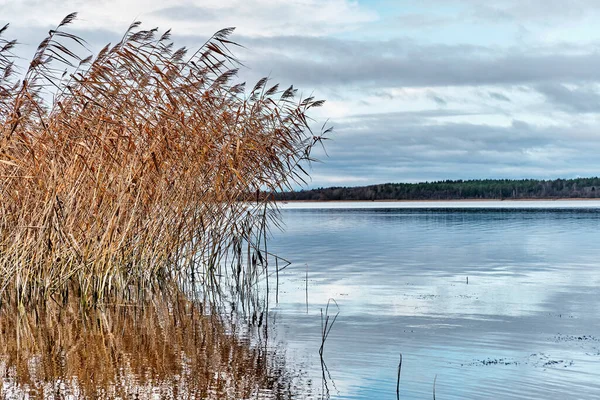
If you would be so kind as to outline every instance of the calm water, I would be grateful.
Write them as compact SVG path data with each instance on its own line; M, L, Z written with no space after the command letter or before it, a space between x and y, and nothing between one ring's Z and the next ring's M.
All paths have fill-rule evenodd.
M159 296L139 305L115 304L81 313L76 299L66 303L49 302L45 308L19 313L9 307L0 308L0 398L44 399L115 398L193 398L287 400L314 399L395 399L399 354L403 354L400 399L431 399L436 375L436 399L600 399L600 202L579 202L531 202L311 203L285 205L282 214L285 231L275 233L268 250L294 262L280 273L279 304L272 274L267 298L263 279L258 291L240 292L223 278L223 296L191 298ZM326 341L323 354L325 372L318 353L321 342L321 316L330 298L339 304L339 314ZM332 302L329 309L330 324L338 309Z
M305 370L314 387L335 399L395 399L398 358L403 353L400 395L403 399L431 398L434 379L437 374L436 395L438 399L551 399L600 399L600 202L580 202L357 203L289 204L282 209L285 232L275 232L269 249L294 262L280 274L279 304L272 308L278 338L287 344L287 357ZM330 375L324 383L318 349L320 345L321 311L331 297L337 301L340 313L325 344L324 357ZM308 268L308 308L305 289Z

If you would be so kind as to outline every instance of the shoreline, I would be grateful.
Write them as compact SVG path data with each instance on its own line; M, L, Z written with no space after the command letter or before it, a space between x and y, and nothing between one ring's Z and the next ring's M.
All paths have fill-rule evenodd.
M467 203L472 202L541 202L564 201L579 201L583 202L590 201L600 201L600 198L526 198L522 199L438 199L417 200L407 199L396 200L392 199L376 200L276 200L277 203L392 203L417 203L430 202L434 203L447 202L463 202Z

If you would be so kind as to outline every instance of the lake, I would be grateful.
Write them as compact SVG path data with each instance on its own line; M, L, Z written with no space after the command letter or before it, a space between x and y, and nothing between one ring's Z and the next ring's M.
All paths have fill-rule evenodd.
M283 232L274 228L267 250L293 262L288 266L280 259L279 286L275 285L274 258L269 256L268 275L250 275L248 288L223 277L220 295L200 286L187 292L156 295L139 304L110 304L83 313L76 297L46 304L43 308L20 313L9 307L0 308L0 398L111 398L318 399L396 399L398 364L402 353L399 399L429 399L434 392L439 399L600 399L600 201L559 201L537 202L489 201L481 202L292 203L282 205ZM320 358L321 330L329 331Z
M282 205L283 232L275 230L268 249L293 262L279 274L279 304L275 304L272 283L270 299L277 340L285 344L287 357L310 380L311 394L297 393L296 398L368 399L395 399L399 358L402 353L400 399L432 398L433 385L438 399L547 399L551 398L600 399L600 201L548 201L541 202L487 201L483 202L293 203ZM318 351L321 344L321 316L330 298L339 304L339 315L331 327L337 308L332 302L329 309L331 331L324 345L325 379Z

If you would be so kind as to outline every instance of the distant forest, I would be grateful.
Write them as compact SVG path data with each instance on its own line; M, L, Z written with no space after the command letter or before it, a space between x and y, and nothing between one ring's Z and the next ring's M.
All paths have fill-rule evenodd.
M335 187L277 193L276 200L306 200L319 201L354 200L372 201L379 200L445 200L468 199L542 199L565 198L595 198L600 197L600 177L587 178L546 180L525 179L521 180L450 180L433 182L413 183L389 183L358 187Z

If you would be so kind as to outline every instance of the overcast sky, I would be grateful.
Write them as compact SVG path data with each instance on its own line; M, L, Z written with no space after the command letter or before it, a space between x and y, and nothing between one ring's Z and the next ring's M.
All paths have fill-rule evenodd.
M320 163L312 165L310 187L471 178L562 178L600 176L600 0L363 0L95 0L0 0L0 24L12 24L5 36L21 40L19 55L30 57L46 33L69 12L79 11L79 20L71 27L97 50L109 42L116 42L131 22L141 19L144 27L172 28L176 44L193 48L203 43L211 33L223 27L236 26L235 40L247 47L237 53L246 66L239 79L251 81L267 75L284 85L294 84L302 92L327 100L325 106L313 114L317 130L327 118L335 130Z

